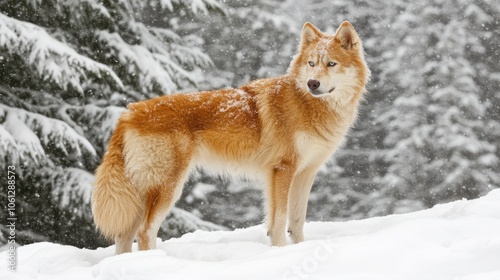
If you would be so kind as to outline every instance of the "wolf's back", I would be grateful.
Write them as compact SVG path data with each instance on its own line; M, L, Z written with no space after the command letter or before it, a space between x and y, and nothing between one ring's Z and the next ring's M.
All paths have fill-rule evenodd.
M125 173L125 164L123 152L124 144L124 136L127 127L124 121L124 115L122 115L110 140L108 150L104 157L102 162L96 171L95 185L92 194L92 211L95 225L106 238L113 239L128 232L137 222L141 217L144 209L139 192L132 185Z

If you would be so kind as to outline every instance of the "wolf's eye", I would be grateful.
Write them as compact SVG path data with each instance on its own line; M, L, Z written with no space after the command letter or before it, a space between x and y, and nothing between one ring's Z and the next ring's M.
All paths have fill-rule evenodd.
M327 65L328 67L332 67L336 65L337 63L330 61Z
M313 63L315 62L310 61L309 60L309 65L312 66L316 65Z

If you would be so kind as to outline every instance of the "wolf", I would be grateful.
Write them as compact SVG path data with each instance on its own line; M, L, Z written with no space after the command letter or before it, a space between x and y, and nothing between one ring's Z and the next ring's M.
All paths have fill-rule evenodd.
M303 26L298 51L285 75L280 77L256 80L240 87L195 93L167 95L130 104L120 118L109 142L108 149L96 171L96 178L91 200L94 222L101 235L115 241L117 254L131 251L134 237L140 250L154 249L160 225L181 194L184 183L193 168L200 167L212 171L259 179L264 185L266 224L272 247L287 245L287 231L293 244L304 240L303 227L306 215L308 198L317 171L337 149L356 118L359 104L365 92L370 73L365 61L362 43L352 24L345 21L332 36L322 32L309 22Z

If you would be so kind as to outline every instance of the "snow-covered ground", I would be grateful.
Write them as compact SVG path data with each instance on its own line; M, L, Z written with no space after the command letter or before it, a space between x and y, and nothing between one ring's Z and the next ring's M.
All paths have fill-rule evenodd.
M195 232L179 238L162 242L158 239L158 250L134 253L113 256L114 247L89 250L49 243L38 243L18 248L18 270L15 274L7 271L7 251L2 252L0 258L5 259L0 264L0 279L169 279L234 279L238 280L253 279L411 279L500 280L500 190L493 190L487 196L471 201L461 201L440 205L428 210L406 214L344 222L310 222L305 227L306 242L279 248L269 246L265 229L261 226L227 232Z

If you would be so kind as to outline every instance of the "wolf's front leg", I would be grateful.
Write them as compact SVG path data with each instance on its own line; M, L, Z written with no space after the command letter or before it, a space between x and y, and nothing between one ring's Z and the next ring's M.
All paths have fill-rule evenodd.
M292 164L281 163L273 168L267 191L267 216L268 236L269 234L272 246L283 246L287 244L285 228L286 226L288 196L291 186L295 170L295 168Z
M289 195L288 208L288 231L293 242L298 243L304 241L303 228L306 216L308 200L309 194L318 168L309 168L302 171L295 176Z

